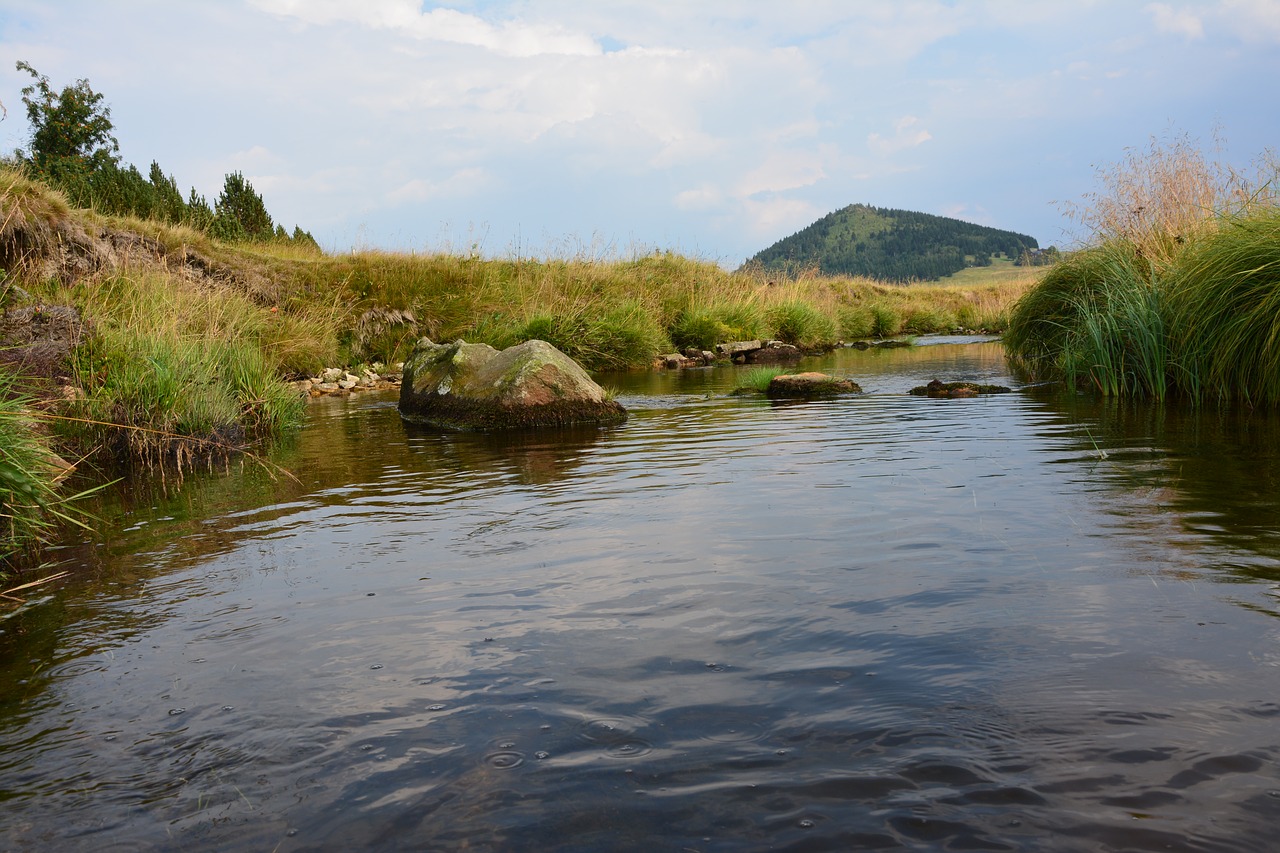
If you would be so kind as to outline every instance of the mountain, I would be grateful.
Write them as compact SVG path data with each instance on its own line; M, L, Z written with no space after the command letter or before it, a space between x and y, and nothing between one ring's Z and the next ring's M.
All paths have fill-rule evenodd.
M758 265L767 271L788 275L816 267L824 275L864 276L889 281L934 280L972 266L987 266L995 254L1014 259L1038 248L1038 242L1031 236L923 213L854 204L827 215L798 232L778 242L749 259L746 266Z

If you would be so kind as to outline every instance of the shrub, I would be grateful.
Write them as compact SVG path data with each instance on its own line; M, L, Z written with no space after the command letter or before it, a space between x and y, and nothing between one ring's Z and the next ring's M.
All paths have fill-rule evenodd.
M743 301L717 306L715 310L716 315L727 331L725 340L755 340L765 336L765 320L764 313L756 303Z
M787 343L804 347L813 347L833 344L838 336L835 324L831 319L806 302L798 300L792 300L775 305L769 312L769 319L772 325L775 337Z
M786 373L785 369L778 367L757 367L746 371L738 377L736 389L741 390L757 391L761 393L767 392L771 382L775 377Z
M1169 273L1166 287L1170 304L1172 343L1178 365L1177 381L1193 399L1234 398L1261 405L1280 404L1280 208L1273 207L1225 218L1217 231L1187 249Z
M857 305L855 306L845 306L840 309L838 318L842 337L848 340L871 337L874 335L875 319L870 309L865 306Z
M1087 384L1107 394L1143 393L1164 396L1168 368L1164 329L1165 306L1150 262L1140 256L1132 242L1112 241L1075 253L1049 270L1038 284L1015 304L1003 339L1011 363L1034 379L1065 379L1073 384Z
M956 319L954 315L942 308L934 306L914 306L906 311L901 330L913 334L925 334L946 331L955 327Z
M719 319L715 312L706 308L685 307L676 317L670 328L670 337L677 350L692 347L702 350L712 350L716 344L729 340L730 328Z
M876 337L884 338L896 335L902 330L902 321L898 312L891 307L881 303L875 303L868 307L872 316L871 334Z

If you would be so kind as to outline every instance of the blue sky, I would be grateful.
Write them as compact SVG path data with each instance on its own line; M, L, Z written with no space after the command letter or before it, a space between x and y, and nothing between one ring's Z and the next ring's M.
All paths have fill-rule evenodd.
M15 60L28 60L58 88L82 77L107 97L124 159L146 170L151 160L213 200L227 171L242 170L282 224L309 229L327 249L470 250L501 256L676 250L731 266L833 210L857 202L944 215L1031 234L1043 244L1069 245L1079 235L1061 208L1097 187L1096 171L1156 138L1184 133L1241 167L1280 141L1280 0L1092 2L1088 0L778 0L433 2L410 0L0 0L0 97L9 115L0 125L0 148L10 152L28 137Z

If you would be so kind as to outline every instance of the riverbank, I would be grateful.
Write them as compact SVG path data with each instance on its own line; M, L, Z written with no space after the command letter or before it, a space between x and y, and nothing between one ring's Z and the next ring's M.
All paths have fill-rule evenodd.
M11 410L0 411L0 429L37 445L38 453L73 460L58 475L90 486L137 467L186 466L206 457L245 450L295 427L301 416L302 395L290 384L336 366L358 378L374 365L402 362L417 338L482 342L501 348L533 337L552 343L590 370L648 369L659 356L744 340L776 341L809 351L826 350L842 340L965 329L999 331L1007 321L1009 307L1037 274L952 285L888 285L869 280L818 277L780 280L662 251L626 258L485 258L473 255L363 251L331 255L293 242L223 243L193 229L73 209L61 195L15 171L0 169L0 370L10 385ZM41 538L21 517L47 517L52 504L25 497L21 487L31 476L53 489L44 465L9 459L0 471L0 499L15 548L2 556L8 566Z

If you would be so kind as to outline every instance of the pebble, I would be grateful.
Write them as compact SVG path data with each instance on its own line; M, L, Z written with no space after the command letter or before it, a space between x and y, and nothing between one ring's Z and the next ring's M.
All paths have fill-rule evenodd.
M388 368L376 364L371 368L363 368L359 377L345 369L333 367L324 369L316 376L291 383L300 396L310 398L329 396L342 396L355 392L370 390L385 390L397 387L401 384L403 367L403 362Z

